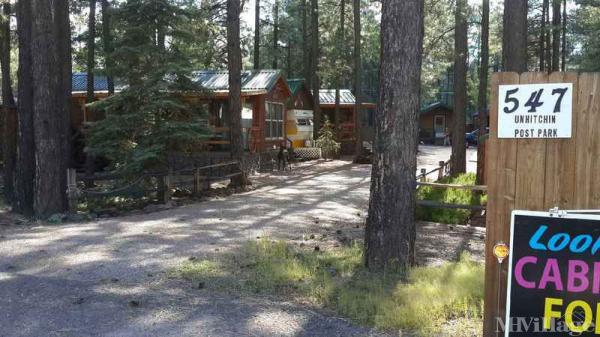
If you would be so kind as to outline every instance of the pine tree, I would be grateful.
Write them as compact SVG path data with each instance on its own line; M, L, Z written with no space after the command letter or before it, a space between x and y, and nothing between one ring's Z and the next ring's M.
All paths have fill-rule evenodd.
M92 108L106 112L106 118L96 123L91 130L89 149L93 154L104 156L111 161L115 169L131 173L151 168L164 169L167 164L168 154L177 151L189 151L200 147L202 141L209 136L209 131L204 124L206 112L196 106L191 105L175 93L190 90L199 90L190 77L192 73L191 63L177 48L178 44L164 45L162 39L158 39L159 31L164 33L166 37L177 38L180 43L193 40L193 36L187 33L188 13L170 0L129 0L116 11L114 16L118 39L115 40L115 50L111 57L114 62L115 73L120 73L129 84L119 94L93 104ZM139 16L140 11L145 13L144 17Z
M332 158L336 156L341 148L341 144L336 141L336 134L334 125L333 125L326 116L323 125L319 131L318 136L316 143L317 147L321 148L322 152L324 158Z

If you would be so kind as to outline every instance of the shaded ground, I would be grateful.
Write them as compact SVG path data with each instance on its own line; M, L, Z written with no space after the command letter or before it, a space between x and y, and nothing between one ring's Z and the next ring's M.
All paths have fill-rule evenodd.
M0 213L0 336L331 336L370 336L378 334L370 330L358 327L327 313L312 310L293 304L256 299L230 297L190 288L189 283L168 279L166 272L192 256L200 258L239 247L245 241L265 236L318 245L326 249L351 239L361 237L368 196L370 166L355 166L348 162L336 161L324 163L307 163L291 172L259 177L254 191L155 213L128 216L91 222L60 225L18 225ZM435 263L455 256L465 247L477 257L482 255L482 230L469 227L422 224L419 228L419 253L422 263Z

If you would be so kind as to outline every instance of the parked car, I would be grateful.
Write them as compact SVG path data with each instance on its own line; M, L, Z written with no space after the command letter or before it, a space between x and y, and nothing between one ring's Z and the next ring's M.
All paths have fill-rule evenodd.
M473 131L465 134L465 141L467 145L467 147L470 146L477 146L480 137L479 136L479 129L477 129ZM486 128L486 134L489 133L489 128Z

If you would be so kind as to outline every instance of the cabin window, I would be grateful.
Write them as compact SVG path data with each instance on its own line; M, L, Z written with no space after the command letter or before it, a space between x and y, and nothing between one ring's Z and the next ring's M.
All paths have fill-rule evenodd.
M284 106L282 103L266 102L265 129L265 138L272 139L282 139L284 135Z

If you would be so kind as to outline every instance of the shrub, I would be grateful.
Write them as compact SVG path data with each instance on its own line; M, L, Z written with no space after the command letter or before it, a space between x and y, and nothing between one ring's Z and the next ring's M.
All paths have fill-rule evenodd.
M418 200L429 200L444 203L453 204L476 205L481 205L487 201L487 196L472 190L446 188L448 189L433 188L428 186L421 186L417 193ZM418 206L416 213L417 219L427 221L431 221L450 224L465 224L471 214L471 210L461 209L449 209ZM462 174L456 177L447 177L441 180L440 183L467 185L475 185L476 175L471 172L466 174Z

